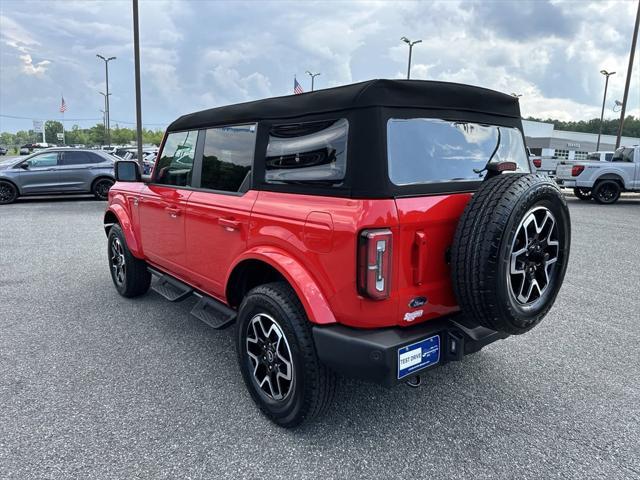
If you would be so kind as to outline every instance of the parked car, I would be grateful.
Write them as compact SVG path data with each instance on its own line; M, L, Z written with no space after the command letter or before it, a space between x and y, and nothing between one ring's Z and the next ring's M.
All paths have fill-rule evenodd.
M636 145L632 147L622 147L616 150L612 157L610 162L595 161L579 162L571 165L567 164L558 166L557 179L558 184L566 188L572 188L577 198L587 201L593 199L602 204L612 204L618 201L621 193L625 191L634 192L640 191L640 147Z
M113 160L108 154L97 151L63 148L56 148L33 154L26 158L17 158L11 161L0 164L0 204L6 204L14 202L19 196L61 194L82 194L93 193L97 199L106 200L110 187L114 184Z
M4 156L5 155L8 153L8 149L6 147L2 146L0 146L0 155Z
M235 339L240 372L252 397L265 414L280 426L293 427L327 409L335 388L335 372L389 386L407 382L416 387L424 370L457 360L511 334L523 334L538 325L554 303L567 267L570 244L570 222L566 203L557 185L547 177L530 174L517 98L482 88L441 82L376 80L304 94L275 98L207 110L180 117L169 126L151 178L142 177L135 161L116 162L117 182L111 190L103 223L108 237L109 267L116 290L126 298L145 294L155 276L154 290L173 302L197 295L192 314L216 329L236 323Z

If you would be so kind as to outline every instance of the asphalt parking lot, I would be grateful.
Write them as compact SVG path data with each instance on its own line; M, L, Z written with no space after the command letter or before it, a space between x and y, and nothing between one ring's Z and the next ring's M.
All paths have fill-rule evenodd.
M153 292L137 300L125 300L115 293L107 267L105 238L100 220L106 204L88 199L24 200L0 209L0 479L53 478L481 478L640 478L640 196L629 197L610 207L569 199L574 231L571 258L564 286L554 307L542 324L529 334L501 341L462 361L430 372L419 390L403 386L390 390L342 378L332 411L316 423L290 432L276 427L259 414L244 387L236 363L231 330L216 332L189 315L191 303L169 303Z

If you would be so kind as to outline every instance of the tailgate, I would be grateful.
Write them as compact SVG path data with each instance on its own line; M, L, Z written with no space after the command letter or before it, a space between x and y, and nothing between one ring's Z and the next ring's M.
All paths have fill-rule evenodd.
M558 179L572 179L571 173L573 166L572 164L558 164L556 171L556 175Z
M458 308L452 289L449 263L450 249L459 219L471 196L468 192L458 194L404 198L396 199L399 223L399 239L396 250L399 256L399 271L397 277L397 292L399 303L398 316L398 325L415 323L455 312Z

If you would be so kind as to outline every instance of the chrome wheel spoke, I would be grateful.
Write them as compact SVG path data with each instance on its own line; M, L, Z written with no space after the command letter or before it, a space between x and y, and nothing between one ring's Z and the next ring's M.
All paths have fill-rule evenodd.
M554 267L558 259L560 248L556 218L546 207L536 207L525 214L516 231L511 248L510 261L508 272L508 281L511 295L519 304L528 305L541 298L553 280Z
M248 325L245 345L248 358L253 370L252 374L256 383L265 395L275 400L281 400L287 397L292 389L294 378L292 355L286 338L279 324L269 315L261 313L254 316L250 321Z

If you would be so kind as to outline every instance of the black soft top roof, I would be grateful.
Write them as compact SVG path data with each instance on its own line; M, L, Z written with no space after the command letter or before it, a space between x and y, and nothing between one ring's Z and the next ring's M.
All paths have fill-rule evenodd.
M381 107L421 108L465 112L472 112L504 117L520 118L518 99L510 95L483 88L456 83L415 80L371 80L363 82L296 95L278 97L209 109L182 116L169 125L167 131L177 131L193 129L223 124L233 124L266 120L293 118L308 115L372 107Z

